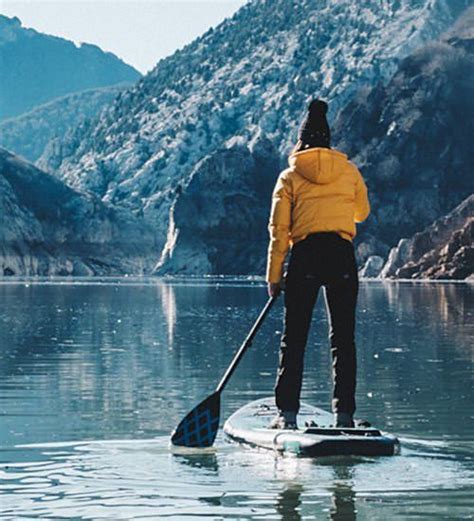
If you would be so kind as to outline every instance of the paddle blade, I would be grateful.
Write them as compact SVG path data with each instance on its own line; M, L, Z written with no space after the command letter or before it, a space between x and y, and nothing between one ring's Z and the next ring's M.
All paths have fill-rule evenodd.
M218 430L220 413L220 393L216 392L208 397L186 415L173 432L171 436L172 445L179 446L201 448L206 447L210 447L214 442Z

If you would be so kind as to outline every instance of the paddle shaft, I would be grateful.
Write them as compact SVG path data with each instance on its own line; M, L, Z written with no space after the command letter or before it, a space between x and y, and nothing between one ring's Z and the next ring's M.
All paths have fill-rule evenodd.
M220 393L224 388L240 361L246 351L250 346L255 336L275 301L278 297L270 297L243 343L237 352L219 383L216 389L216 393Z

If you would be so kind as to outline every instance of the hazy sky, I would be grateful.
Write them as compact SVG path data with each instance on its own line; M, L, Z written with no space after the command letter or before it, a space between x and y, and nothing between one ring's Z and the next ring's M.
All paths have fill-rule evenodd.
M63 37L78 43L85 42L97 44L104 50L112 52L142 72L150 70L159 59L170 54L234 13L247 0L55 0L0 0L0 13L10 17L17 16L25 27L31 27L41 32Z

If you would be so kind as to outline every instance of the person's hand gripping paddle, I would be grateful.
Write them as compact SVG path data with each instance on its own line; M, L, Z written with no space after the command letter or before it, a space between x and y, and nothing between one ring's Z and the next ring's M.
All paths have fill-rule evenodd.
M189 412L181 421L171 435L171 443L176 446L199 448L210 447L214 442L218 430L220 415L220 396L225 386L239 363L245 352L250 346L255 336L272 306L276 300L278 295L270 297L251 329L245 340L235 355L224 375L217 386L215 391L203 401Z

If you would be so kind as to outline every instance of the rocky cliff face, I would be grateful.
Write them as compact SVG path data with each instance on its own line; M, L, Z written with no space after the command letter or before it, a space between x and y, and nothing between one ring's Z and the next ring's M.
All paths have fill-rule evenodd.
M16 154L21 156L30 161L35 162L44 152L50 141L66 134L70 128L74 128L86 120L95 116L107 105L111 103L118 94L127 87L122 85L89 90L64 96L39 106L28 112L19 116L0 121L0 145Z
M421 278L442 279L462 279L473 278L474 270L474 195L471 195L446 216L437 220L424 230L415 234L412 238L401 240L397 246L391 250L388 260L379 275L383 278L400 278L417 279Z
M167 240L162 256L155 269L156 274L246 274L263 273L268 243L268 232L264 224L268 218L271 191L274 183L274 172L278 169L277 155L270 141L265 139L257 139L248 146L236 141L227 144L227 148L220 149L197 164L186 184L179 188L169 211Z
M108 86L124 82L132 83L140 77L140 73L111 53L106 53L95 45L83 44L78 47L72 42L61 38L43 34L31 29L23 28L18 17L10 18L0 15L0 59L2 75L2 86L0 100L0 119L11 117L27 112L36 106L66 94L92 88Z
M368 184L372 206L372 215L360 229L358 250L360 258L364 259L370 255L386 256L389 250L403 237L409 237L426 227L437 218L446 214L473 192L472 149L472 137L474 133L474 120L466 115L474 113L474 98L472 88L474 81L474 7L465 13L454 27L439 40L422 47L401 62L399 69L388 84L359 92L342 112L335 125L335 136L340 148L346 151L361 169Z
M141 221L125 211L111 208L93 196L82 194L68 187L63 183L3 149L0 150L0 275L112 275L149 272L155 263L157 252L152 231Z

